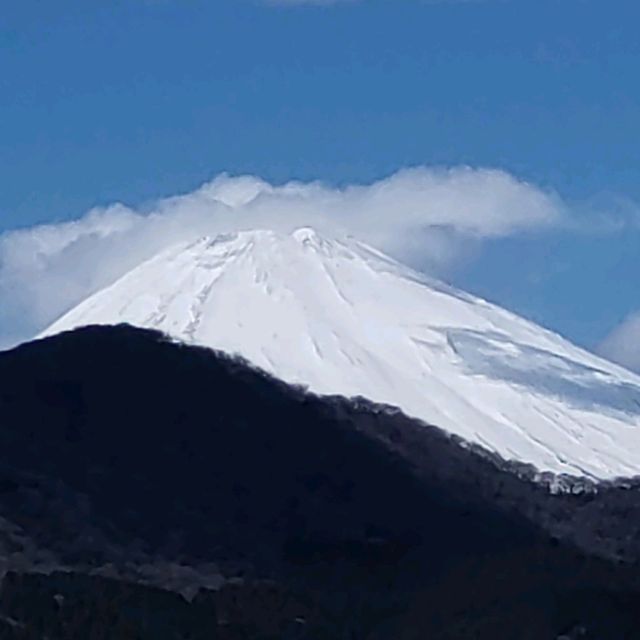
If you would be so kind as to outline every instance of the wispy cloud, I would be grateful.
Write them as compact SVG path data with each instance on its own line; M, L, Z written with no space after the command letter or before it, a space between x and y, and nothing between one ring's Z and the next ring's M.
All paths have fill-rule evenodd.
M501 170L460 168L410 168L371 184L356 184L338 188L316 182L273 185L253 176L233 177L222 175L191 193L161 200L141 211L118 204L91 211L78 220L9 232L0 236L0 337L5 342L29 338L73 305L172 243L202 236L243 229L268 228L286 231L309 224L328 234L351 234L404 260L441 272L462 256L468 244L561 224L564 218L564 206L558 198Z
M601 355L630 369L635 371L640 372L640 310L630 315L617 327L606 338L599 347L599 351Z

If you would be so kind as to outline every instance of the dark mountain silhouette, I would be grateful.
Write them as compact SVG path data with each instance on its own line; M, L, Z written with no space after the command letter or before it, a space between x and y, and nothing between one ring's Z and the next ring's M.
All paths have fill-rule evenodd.
M0 355L0 539L7 576L2 586L0 638L47 637L234 638L560 638L637 638L640 594L636 568L638 515L636 484L597 486L580 479L561 478L565 491L554 496L544 484L530 482L531 468L499 460L393 410L358 399L318 398L278 381L236 359L205 349L175 344L153 332L124 327L90 327L26 345ZM189 601L169 589L199 594Z

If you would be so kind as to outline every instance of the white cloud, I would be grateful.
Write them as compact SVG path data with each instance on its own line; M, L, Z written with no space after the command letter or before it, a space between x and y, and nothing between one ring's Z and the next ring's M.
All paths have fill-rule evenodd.
M166 246L187 239L234 230L257 228L269 228L287 231L299 226L313 226L329 234L351 234L406 261L441 272L450 264L461 257L468 245L479 241L557 225L564 221L564 207L558 198L500 170L460 167L451 169L429 168L406 169L372 184L336 188L317 182L292 182L277 186L251 176L238 177L220 176L191 193L161 200L141 211L118 204L91 211L78 220L8 232L0 235L0 344L29 338L65 311Z
M635 371L640 372L640 311L630 315L617 327L608 336L599 347L599 351L601 355L630 369Z

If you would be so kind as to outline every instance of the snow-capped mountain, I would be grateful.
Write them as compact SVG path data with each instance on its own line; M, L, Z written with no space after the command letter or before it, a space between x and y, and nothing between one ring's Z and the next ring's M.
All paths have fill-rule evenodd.
M44 336L85 325L126 323L161 330L174 338L240 355L287 382L306 385L315 393L365 397L401 408L406 413L511 459L533 464L540 470L606 479L640 474L640 377L574 346L559 336L494 305L435 281L356 241L325 239L310 229L300 229L289 235L268 231L247 231L174 246L140 265L113 284L89 298L49 327Z

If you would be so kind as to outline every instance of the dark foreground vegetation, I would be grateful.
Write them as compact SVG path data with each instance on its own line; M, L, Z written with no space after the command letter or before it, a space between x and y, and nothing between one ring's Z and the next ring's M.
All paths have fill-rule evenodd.
M358 400L315 397L272 379L241 362L204 349L175 345L152 332L125 327L92 327L0 353L0 561L6 574L0 592L0 638L219 638L436 639L602 639L640 638L639 501L635 484L602 486L566 478L561 483L571 492L553 495L544 486L531 482L532 470L464 447L435 428L419 424L390 409Z

